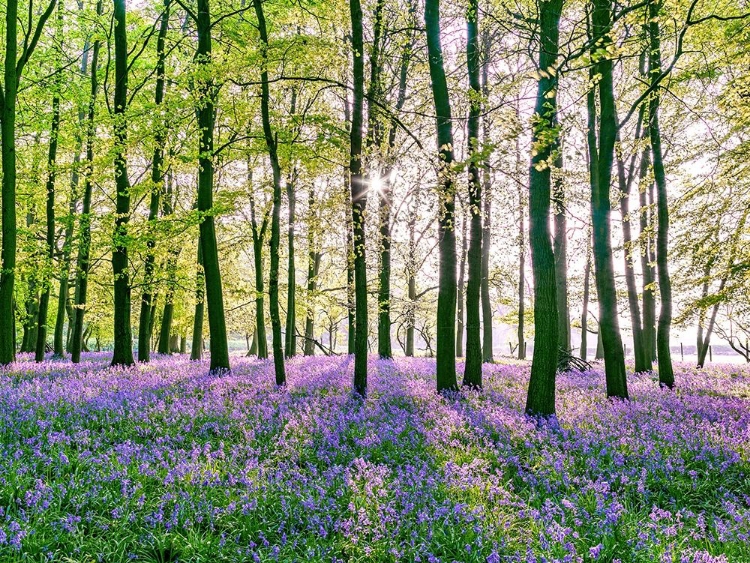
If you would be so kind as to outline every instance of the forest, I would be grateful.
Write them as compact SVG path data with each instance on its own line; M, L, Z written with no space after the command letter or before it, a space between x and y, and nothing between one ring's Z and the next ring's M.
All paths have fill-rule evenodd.
M0 0L0 178L0 560L80 562L319 561L721 563L750 561L750 49L750 2L744 0L40 0Z

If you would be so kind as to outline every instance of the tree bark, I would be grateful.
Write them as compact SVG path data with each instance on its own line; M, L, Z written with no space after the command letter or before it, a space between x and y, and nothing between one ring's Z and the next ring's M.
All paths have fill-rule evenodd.
M0 91L0 162L2 162L2 181L0 196L2 240L0 250L0 366L12 363L15 358L15 331L14 294L17 240L16 217L16 116L18 85L24 67L36 46L43 27L55 6L56 0L52 0L38 21L32 40L27 36L19 59L18 54L18 0L7 0L5 6L6 15L4 67L4 81Z
M194 317L190 360L197 361L202 359L203 339L203 333L205 298L205 278L203 268L203 263L202 246L199 240L197 248L196 281Z
M286 189L288 205L288 250L287 283L287 305L285 343L285 357L292 357L297 354L296 333L296 284L295 251L294 243L295 239L295 220L296 202L295 185L297 177L295 168L292 172L286 185ZM297 89L293 87L292 92L290 115L294 116L296 112Z
M364 90L364 61L363 18L360 0L350 0L349 5L352 25L353 73L353 94L352 117L350 132L350 182L352 213L352 233L355 298L355 342L354 389L357 394L364 397L367 389L367 351L368 321L365 240L365 219L364 214L367 201L367 191L362 172L362 141Z
M153 274L155 266L155 250L156 243L153 232L153 228L158 217L161 193L163 189L163 168L165 133L165 122L156 122L155 139L155 146L152 159L151 174L151 193L148 219L149 223L147 246L147 251L144 267L144 289L142 293L139 322L138 347L138 360L147 363L150 359L150 343L151 339L150 326L150 314L152 309L153 293ZM154 112L158 117L165 92L165 41L168 28L170 7L170 0L164 0L164 4L157 41L156 83L155 90L155 108Z
M453 139L451 111L440 38L440 15L439 10L440 0L425 0L425 21L430 75L432 83L432 91L437 119L436 127L439 163L438 183L439 210L438 214L439 232L439 281L437 315L437 377L437 391L457 389L455 357L456 275L456 250L454 224L455 206L455 189L453 183Z
M202 248L205 278L205 292L208 309L208 316L210 335L210 372L215 373L230 369L221 277L213 210L214 164L214 147L215 103L217 92L210 69L212 53L211 22L209 0L197 0L197 22L198 45L195 59L199 66L205 69L200 75L204 78L199 88L200 94L197 108L199 132L198 187L198 209L202 218L200 225L200 241Z
M478 0L469 0L467 11L467 62L470 104L468 122L469 163L468 170L468 196L470 223L470 230L468 254L468 277L466 295L466 353L463 386L478 389L482 387L482 358L480 320L480 289L482 274L482 184L479 167L479 161L481 153L479 145L481 102L479 29L478 22L479 4Z
M649 176L650 162L650 145L643 150L641 157L639 176L639 195L640 259L642 275L642 301L643 319L642 326L644 351L650 365L655 358L656 352L656 333L655 292L654 288L655 278L654 260L652 256L653 249L652 238L653 227L652 214L648 201L650 188L644 184Z
M130 211L130 186L126 156L127 138L127 121L126 112L128 100L128 54L125 0L114 0L114 35L115 57L114 120L115 154L114 162L116 195L116 216L113 237L112 264L114 280L114 345L112 366L129 366L134 364L132 349L132 332L130 319L131 309L131 292L129 272L127 240L127 227Z
M553 241L556 278L556 297L558 312L558 348L563 350L568 354L571 350L570 316L568 302L567 242L567 216L565 186L562 176L563 170L563 157L561 151L557 156L554 167L558 174L554 181L553 197L555 201L554 224L554 237Z
M590 278L591 266L590 245L587 243L586 261L584 275L584 281L583 298L581 320L581 334L580 357L584 362L587 358L588 332L588 311L590 291Z
M605 361L605 377L608 397L628 398L623 348L619 325L611 239L611 213L610 190L617 126L613 87L612 60L606 55L599 54L591 71L599 78L598 87L600 107L599 142L597 158L591 160L593 251L596 283L600 314L599 318ZM604 49L611 41L609 35L612 25L612 0L593 0L593 37L601 38ZM588 94L589 129L595 126L596 108L593 95Z
M80 105L78 113L78 128L76 132L76 151L74 156L71 177L71 193L69 205L69 214L65 221L65 227L60 268L58 300L54 333L53 355L61 359L65 353L66 345L64 333L67 310L70 306L69 285L75 218L79 202L79 189L80 177L79 170L84 149L84 137L80 132L86 125L86 111L84 105ZM80 72L82 76L88 75L89 49L89 39L87 38L84 44L81 60ZM68 341L69 341L75 319L71 318L68 325ZM84 10L83 4L79 3L79 9Z
M493 355L492 306L490 299L489 284L489 268L491 237L491 175L490 154L486 152L482 168L483 176L483 221L481 251L481 288L482 326L483 330L482 343L482 361L486 363L493 363ZM485 31L482 37L483 50L482 73L482 94L485 101L489 98L489 71L491 44L489 33ZM482 117L483 135L483 150L487 151L490 144L490 116L486 114Z
M311 226L315 220L314 208L315 202L314 193L312 185L309 190L308 204L309 214L308 239L308 253L307 292L307 306L306 311L304 353L305 356L313 356L315 351L314 330L314 318L315 308L313 304L313 298L317 289L317 279L321 257L321 253L315 249L314 230Z
M270 250L269 297L270 314L272 329L272 341L274 365L276 384L280 386L286 384L286 378L279 306L279 267L281 188L281 171L277 152L278 143L271 126L269 109L270 95L268 69L268 38L264 13L261 0L254 0L255 11L258 19L258 26L261 42L262 65L261 70L261 108L264 136L271 164L273 177L273 197L271 223Z
M94 42L91 65L90 94L88 105L86 136L86 160L84 170L84 186L82 202L82 208L79 221L80 239L77 258L75 300L71 341L71 361L79 364L83 343L83 324L87 301L88 276L90 267L91 219L92 180L94 160L94 145L96 134L95 116L96 100L98 89L98 63L101 41L97 38ZM101 16L103 9L103 0L97 0L97 16Z
M406 321L406 339L405 354L408 358L414 356L415 311L416 303L416 242L415 237L416 217L416 213L410 213L407 225L409 236L409 242L406 271L407 271L407 300Z
M456 357L464 357L464 350L463 346L465 334L465 325L464 321L465 315L464 307L465 287L465 277L467 253L468 244L467 233L468 215L466 205L462 205L461 236L461 249L457 287L456 344Z
M650 372L652 368L645 344L634 268L630 210L629 206L632 181L634 177L633 171L634 165L633 158L631 160L629 172L626 173L623 155L618 151L617 161L618 181L620 193L620 206L622 223L625 264L625 273L631 322L633 333L634 369L635 373ZM640 133L643 116L643 109L640 109L636 131L636 140L641 137Z
M534 281L534 301L535 341L525 413L536 416L552 416L555 412L555 382L558 354L558 320L555 261L549 223L551 192L551 169L559 147L557 128L556 70L562 0L550 0L539 4L540 23L539 78L532 134L532 144L534 150L529 171L530 176L529 231Z
M651 85L654 89L649 100L649 132L653 163L653 169L657 195L657 228L656 257L660 296L660 310L657 329L657 355L660 385L669 388L674 387L674 376L670 346L670 335L672 319L672 300L671 281L668 269L669 216L666 181L662 152L659 120L660 92L657 81L662 73L661 60L660 33L659 20L661 0L649 0L649 72Z
M55 250L55 190L57 166L56 162L60 121L60 92L62 71L58 64L58 74L55 83L52 104L52 119L50 131L50 139L47 164L48 174L46 185L46 245L49 273L45 278L39 303L37 336L35 354L35 362L42 362L45 357L49 302L51 293L52 277L51 273L54 268ZM62 12L58 9L59 26L61 29ZM62 38L58 29L58 42Z

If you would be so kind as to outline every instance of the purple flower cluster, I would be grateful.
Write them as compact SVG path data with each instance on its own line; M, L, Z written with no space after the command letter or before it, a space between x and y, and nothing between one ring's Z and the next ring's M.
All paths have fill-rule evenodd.
M75 559L105 561L326 561L513 562L664 561L686 563L750 561L750 371L734 365L699 371L680 365L676 392L662 391L652 376L630 375L631 402L607 401L599 371L558 376L558 419L541 423L523 416L528 365L485 365L485 389L439 396L434 393L434 361L422 358L370 362L368 399L363 403L351 395L352 363L348 357L290 359L287 388L275 388L272 363L235 357L231 375L208 376L206 363L164 357L130 369L108 367L105 355L91 354L83 364L19 362L0 374L0 561Z

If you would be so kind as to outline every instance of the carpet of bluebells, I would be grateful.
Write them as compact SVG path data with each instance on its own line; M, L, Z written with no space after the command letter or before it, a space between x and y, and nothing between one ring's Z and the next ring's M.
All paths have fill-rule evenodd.
M362 403L350 394L353 364L349 357L295 358L288 363L288 387L275 388L272 363L235 357L231 375L207 376L207 364L166 357L129 369L111 369L104 354L90 354L79 367L57 360L38 365L25 356L0 374L0 561L118 562L122 561L177 562L303 561L308 562L640 562L717 563L750 560L750 369L743 366L715 366L703 371L679 365L676 391L661 391L652 376L630 375L631 402L606 401L600 371L559 376L558 419L539 424L522 415L529 370L527 365L486 365L484 391L439 396L434 393L434 360L413 358L370 362L368 399Z

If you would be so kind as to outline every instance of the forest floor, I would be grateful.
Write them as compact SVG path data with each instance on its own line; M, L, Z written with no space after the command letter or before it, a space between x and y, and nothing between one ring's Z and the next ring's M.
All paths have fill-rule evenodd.
M131 369L111 369L104 354L89 354L78 368L66 362L32 363L27 356L0 375L0 560L87 562L357 561L472 562L632 561L694 563L750 561L750 369L744 366L714 366L704 371L678 365L675 392L660 390L654 377L630 375L631 402L606 401L600 371L559 376L558 421L538 425L523 416L528 365L486 365L485 390L442 397L434 394L434 360L371 361L368 400L363 403L351 397L352 362L346 357L296 358L288 362L288 388L275 388L272 364L249 358L234 358L232 375L207 376L207 363L191 363L185 357L161 358Z

